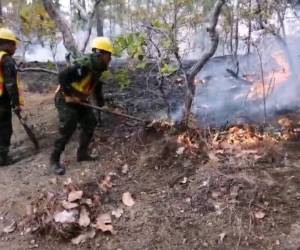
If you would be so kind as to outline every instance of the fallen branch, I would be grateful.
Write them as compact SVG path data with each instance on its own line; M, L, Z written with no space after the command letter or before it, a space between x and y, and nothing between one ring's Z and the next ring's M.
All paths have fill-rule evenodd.
M43 72L53 74L58 75L59 72L57 71L50 70L42 68L18 68L17 71L22 72L26 72L30 71L35 72Z

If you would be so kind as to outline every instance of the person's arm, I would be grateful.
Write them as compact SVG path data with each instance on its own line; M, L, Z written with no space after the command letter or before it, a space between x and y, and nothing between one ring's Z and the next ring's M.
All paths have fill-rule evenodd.
M9 96L11 103L13 109L17 109L20 110L19 93L17 82L17 72L16 65L14 59L9 56L5 56L2 60L3 68L3 73L4 85L7 92Z

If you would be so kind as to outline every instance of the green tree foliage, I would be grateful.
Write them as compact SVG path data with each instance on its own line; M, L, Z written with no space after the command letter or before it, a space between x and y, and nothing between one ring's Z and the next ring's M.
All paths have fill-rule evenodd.
M145 51L144 46L146 45L145 42L145 38L144 34L137 32L133 33L131 33L119 36L115 39L114 44L114 53L119 56L125 51L130 58L142 59L144 55Z
M23 4L21 7L20 12L19 14L22 21L21 26L22 24L22 30L24 35L28 37L35 36L39 38L37 39L49 38L53 38L55 35L57 31L55 24L51 18L48 15L41 1L33 1L32 3L28 4Z

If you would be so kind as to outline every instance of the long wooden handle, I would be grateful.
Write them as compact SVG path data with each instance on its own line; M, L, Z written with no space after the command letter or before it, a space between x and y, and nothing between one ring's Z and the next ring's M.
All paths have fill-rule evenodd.
M104 107L101 107L89 104L90 103L78 102L74 102L74 103L84 106L92 108L103 112L108 113L119 116L134 120L139 121L145 123L147 123L147 121L137 117L125 114L112 110L109 109Z
M24 129L28 136L30 140L34 145L36 150L40 149L39 148L39 144L37 139L33 131L32 130L26 123L22 117L19 113L15 112L15 113Z

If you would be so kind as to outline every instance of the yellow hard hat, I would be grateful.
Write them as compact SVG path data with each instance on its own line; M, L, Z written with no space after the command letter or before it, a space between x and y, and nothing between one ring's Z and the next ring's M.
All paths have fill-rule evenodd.
M17 43L20 41L17 37L14 32L7 28L0 28L0 39L3 39L13 41Z
M92 49L97 49L112 53L113 51L113 47L112 43L109 38L105 37L97 37L92 41L91 45Z

